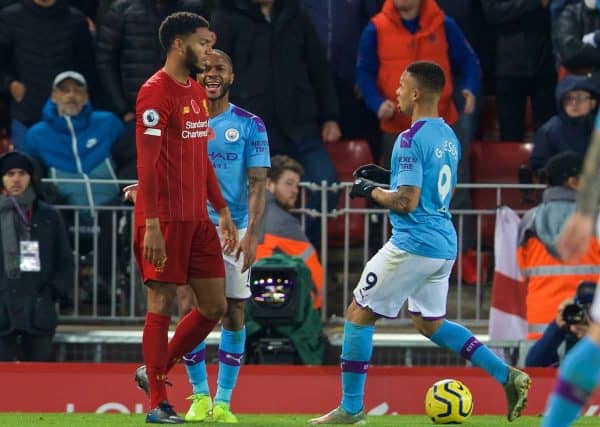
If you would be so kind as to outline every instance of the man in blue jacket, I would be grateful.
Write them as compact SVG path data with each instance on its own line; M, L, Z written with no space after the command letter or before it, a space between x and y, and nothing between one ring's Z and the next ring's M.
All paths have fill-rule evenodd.
M89 101L86 81L82 75L74 71L66 71L57 75L53 83L51 96L43 108L43 120L35 124L26 134L24 150L38 160L47 170L51 178L79 178L85 180L82 184L58 183L57 187L60 197L65 204L85 206L106 205L119 199L120 191L117 185L91 184L88 179L117 179L115 164L111 158L111 150L123 131L123 123L111 112L94 111Z
M92 179L116 180L118 176L116 164L111 153L118 151L131 153L125 163L135 163L135 147L115 149L124 128L122 122L112 112L94 111L89 100L86 79L76 71L64 71L57 75L53 81L51 96L43 108L43 120L32 126L26 133L23 149L38 161L46 171L46 176L52 178L82 179L82 183L57 182L56 187L60 203L75 206L83 206L90 209L80 209L80 224L86 226L94 226L95 206L110 205L120 201L120 189L117 183L90 183ZM107 281L112 270L110 260L111 238L100 238L98 254L98 273ZM102 212L98 217L98 225L103 236L110 236L112 217L109 213ZM96 228L90 228L95 232Z

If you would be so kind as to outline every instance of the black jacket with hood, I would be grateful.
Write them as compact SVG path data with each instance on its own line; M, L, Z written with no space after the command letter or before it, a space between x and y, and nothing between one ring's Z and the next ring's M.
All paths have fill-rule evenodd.
M584 157L587 150L590 137L594 127L595 111L584 117L572 118L566 115L562 103L563 97L569 92L575 90L583 90L589 92L593 97L598 98L598 90L589 77L570 75L562 79L556 87L556 100L558 113L540 127L536 132L534 138L534 148L530 160L532 169L537 172L544 168L549 159L554 155L566 151L574 151Z

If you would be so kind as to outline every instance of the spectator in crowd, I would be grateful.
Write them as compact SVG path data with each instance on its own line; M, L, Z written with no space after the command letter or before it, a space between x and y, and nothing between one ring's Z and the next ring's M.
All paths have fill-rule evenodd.
M85 75L93 88L95 72L92 41L86 18L81 12L68 6L67 0L25 0L0 10L0 88L9 91L11 98L11 128L13 145L20 150L27 128L40 119L40 113L49 93L48 90L55 75L66 69L74 69Z
M86 80L82 75L74 71L64 71L57 75L52 84L52 92L43 109L43 120L37 123L27 131L24 147L29 154L41 162L52 178L79 178L83 180L96 179L117 179L117 166L112 159L111 154L123 131L123 124L113 113L102 111L94 111L89 99ZM111 204L120 198L120 190L117 184L108 185L85 182L81 184L77 183L58 183L57 188L61 201L69 205L90 206Z
M134 134L135 104L139 87L164 64L165 57L158 38L158 28L164 18L174 12L187 11L206 16L206 0L175 0L171 1L149 0L115 0L103 17L99 26L96 59L99 77L114 112L126 123L130 123L131 131L129 137L134 145Z
M347 1L342 6L335 2L319 0L301 0L300 3L312 21L328 61L339 102L340 112L339 123L342 135L347 139L360 138L368 139L375 158L379 157L380 136L378 130L377 118L366 106L356 83L356 62L358 45L361 33L371 17L378 13L384 0L359 0Z
M595 7L595 2L588 6L585 1L577 2L566 6L555 21L553 27L553 39L560 64L574 73L592 73L592 77L596 84L600 88L600 44L600 14Z
M553 319L560 305L564 300L573 296L579 283L587 280L595 281L600 271L600 247L598 239L592 239L585 256L574 263L565 264L560 261L556 248L556 242L565 222L575 210L575 199L582 166L582 159L576 152L566 151L553 156L548 162L545 169L548 185L543 194L542 203L526 213L519 227L519 240L517 252L517 260L527 286L527 317L530 340L539 338L549 322Z
M82 179L84 183L56 183L58 201L69 205L80 206L90 206L91 210L81 212L80 219L84 228L96 233L93 218L89 213L98 214L98 223L102 238L99 239L98 262L98 273L106 283L112 272L110 259L112 239L108 237L112 228L112 217L108 211L99 212L92 209L96 206L109 205L118 203L120 199L120 189L117 183L89 183L89 179L103 179L114 180L119 178L119 169L130 175L135 167L135 149L121 139L123 124L113 113L102 111L94 111L88 97L86 81L82 75L74 71L65 71L56 76L52 85L51 97L46 103L43 110L43 120L30 128L26 135L24 149L42 165L48 177ZM122 164L116 164L115 158L120 160ZM123 159L128 152L130 157ZM120 176L125 179L132 176ZM117 154L113 159L112 153Z
M61 217L53 207L42 200L37 177L34 173L34 163L25 155L17 151L4 154L0 159L0 175L2 179L2 193L0 197L0 245L1 249L0 278L0 361L12 361L16 359L27 361L49 361L52 355L52 341L57 322L56 302L73 280L73 258Z
M589 310L592 304L597 283L593 281L584 281L579 284L574 297L566 300L560 305L555 319L548 324L542 336L530 349L526 356L525 365L529 367L539 367L558 366L560 359L587 333L589 325Z
M299 6L298 0L225 0L214 11L210 25L217 35L216 47L228 53L232 58L236 72L236 83L231 90L231 98L233 103L258 115L263 119L268 130L271 154L282 154L291 156L303 166L305 172L304 180L320 184L323 179L331 184L337 181L336 170L322 142L336 142L341 136L339 125L339 108L335 89L324 52L308 16ZM319 242L318 221L310 221L307 225L307 233L315 245ZM320 195L313 194L308 203L307 208L320 209ZM333 207L337 206L337 193L328 192L328 206Z
M445 14L453 18L456 22L467 40L474 50L480 62L484 84L495 75L495 35L493 30L486 22L482 6L480 0L436 0L436 1ZM460 111L464 101L461 102L460 92L455 89L455 101ZM461 76L454 76L455 80Z
M271 167L267 173L267 198L265 212L259 239L257 251L257 260L279 253L301 257L311 272L311 277L316 288L312 292L314 307L318 309L321 305L323 281L323 270L316 251L304 233L297 218L289 212L296 204L299 190L298 186L304 172L302 167L296 160L284 155L276 155L271 158Z
M441 115L449 125L455 124L459 117L453 98L454 86L459 86L465 102L463 113L469 117L475 108L475 97L480 87L480 70L477 58L454 20L444 14L434 0L386 0L380 13L375 16L363 31L359 47L357 67L357 81L367 105L380 118L380 127L383 132L382 144L383 166L389 169L391 154L397 135L410 127L410 119L398 112L395 92L402 72L409 63L418 60L430 60L440 64L444 70L446 82L439 106ZM468 149L468 142L459 136L464 151ZM461 75L462 81L453 80L452 75Z
M552 50L550 14L548 8L550 0L533 0L529 1L515 0L482 0L484 11L488 22L496 26L496 101L498 108L501 141L522 141L525 133L525 109L528 96L531 100L534 123L536 129L548 120L555 112L553 92L556 84L557 75Z
M480 89L480 70L477 57L454 20L445 15L434 0L386 0L380 13L375 16L363 31L360 42L357 66L357 81L367 105L380 118L380 127L383 132L382 141L383 166L389 170L393 146L399 133L410 127L410 118L402 114L397 108L396 91L401 74L409 63L418 60L430 60L440 64L445 73L446 83L439 104L440 115L453 127L461 143L461 159L468 159L469 145L475 130L474 112L477 95ZM467 283L476 282L475 256L473 250L475 235L473 222L468 216L464 222L462 246L464 252L463 261L463 277ZM469 191L458 190L452 200L452 208L470 209L471 203ZM470 182L469 161L460 161L458 173L458 182ZM456 91L462 108L460 118L454 98Z
M558 83L556 90L556 103L558 113L540 127L534 135L534 147L531 157L531 167L538 175L552 156L561 152L570 150L575 152L583 159L594 127L595 113L597 105L598 90L589 78L582 76L568 75Z

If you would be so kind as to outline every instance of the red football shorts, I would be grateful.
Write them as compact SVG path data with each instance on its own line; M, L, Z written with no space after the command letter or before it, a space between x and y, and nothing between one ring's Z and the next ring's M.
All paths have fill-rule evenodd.
M161 228L165 242L167 261L162 271L157 271L156 267L143 258L143 245L145 230L145 225L136 226L134 237L134 253L144 283L149 280L160 282L179 284L188 284L190 278L224 278L224 268L221 244L215 227L209 220L197 222L187 221L161 222Z

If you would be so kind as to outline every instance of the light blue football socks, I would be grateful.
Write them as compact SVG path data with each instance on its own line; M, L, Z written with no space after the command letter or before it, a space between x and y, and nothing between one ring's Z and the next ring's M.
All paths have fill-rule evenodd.
M440 346L453 351L459 354L464 358L470 361L475 365L483 369L496 379L500 384L505 384L508 379L509 369L507 365L486 346L476 339L469 330L460 324L445 320L435 333L430 338L433 342Z
M365 326L356 324L349 321L345 321L344 326L344 333L341 358L342 380L342 389L343 393L341 405L344 410L351 414L357 413L363 409L363 398L368 366L372 355L374 326Z
M222 328L219 349L219 371L218 369L217 391L214 399L215 403L221 402L229 404L231 400L231 395L236 383L244 356L246 335L245 327L238 331L231 331Z

